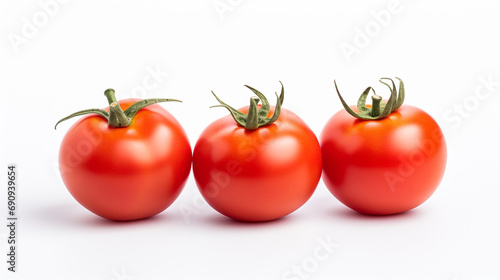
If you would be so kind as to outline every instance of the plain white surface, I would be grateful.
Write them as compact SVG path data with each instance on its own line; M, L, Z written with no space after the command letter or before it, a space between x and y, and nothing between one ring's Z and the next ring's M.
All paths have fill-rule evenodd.
M433 280L500 279L499 166L500 152L498 146L500 120L497 113L500 90L500 41L498 35L500 20L500 3L496 1L257 1L231 0L183 1L10 1L0 2L0 88L1 100L0 169L15 162L19 169L19 192L18 273L7 272L7 263L0 264L0 279L100 279L104 280L153 279L246 279ZM357 214L340 204L321 182L311 200L296 212L275 222L252 224L234 222L220 215L203 202L191 177L179 199L163 213L151 219L128 223L109 222L93 215L77 203L66 190L56 169L59 143L73 121L60 125L57 131L52 128L58 119L80 109L107 106L102 91L112 86L120 97L168 97L182 99L184 104L162 104L183 124L193 145L204 127L214 120L227 114L223 109L208 109L216 103L210 90L237 107L246 105L252 93L242 86L248 84L269 95L280 89L278 80L285 84L286 96L284 106L301 116L318 136L329 117L342 108L332 86L335 78L348 102L353 103L367 86L374 86L378 93L387 96L387 90L377 79L384 76L404 78L407 92L406 103L420 107L436 118L445 133L449 152L446 174L436 193L420 207L405 214L386 217L369 217ZM7 258L6 226L0 226L0 261ZM6 188L0 192L0 217L6 216ZM346 47L354 53L346 56Z

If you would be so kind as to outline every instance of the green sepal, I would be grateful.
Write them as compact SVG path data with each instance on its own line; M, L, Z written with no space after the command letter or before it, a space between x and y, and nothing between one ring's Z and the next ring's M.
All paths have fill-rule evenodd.
M358 100L357 104L358 112L357 113L353 110L349 106L342 97L337 86L336 81L334 81L335 87L338 95L344 108L348 113L354 117L365 120L374 120L386 118L388 116L394 111L400 108L404 101L405 95L405 91L403 81L399 78L395 77L400 81L399 89L399 93L396 89L394 81L390 78L385 78L385 77L378 80L382 83L387 86L390 90L391 94L389 99L385 102L381 102L373 103L380 107L375 109L366 107L366 100L369 93L371 90L375 94L374 88L369 87L363 92ZM385 79L390 80L392 85L390 85L383 81Z
M277 101L273 115L269 119L267 116L270 110L270 104L264 94L257 90L247 85L244 86L248 88L257 96L251 97L250 102L249 110L248 114L245 114L232 107L224 102L212 91L212 93L220 104L209 107L223 107L227 109L230 113L237 124L249 130L254 130L264 126L270 125L278 119L281 113L282 104L284 100L284 87L280 80L281 87L282 85L281 92L279 96L276 94ZM262 104L260 108L257 107L260 100Z
M107 120L109 120L109 112L106 111L102 109L87 109L85 110L79 111L72 114L68 116L63 118L56 123L54 127L54 129L56 129L58 124L64 121L72 118L78 116L94 113L99 115L101 116Z
M153 104L164 102L169 102L173 101L178 102L182 102L182 101L175 99L155 98L151 98L153 99L146 99L138 101L127 108L124 112L127 117L132 118L133 118L138 111L143 108Z
M110 113L102 109L88 109L76 112L58 121L53 129L56 129L58 124L73 117L94 113L99 115L106 119L109 125L116 128L129 126L131 124L132 120L138 111L143 108L150 105L162 102L167 102L171 101L182 102L182 101L175 99L156 98L141 100L136 102L130 106L124 112L115 97L115 91L112 89L106 89L104 93L108 100L110 111Z

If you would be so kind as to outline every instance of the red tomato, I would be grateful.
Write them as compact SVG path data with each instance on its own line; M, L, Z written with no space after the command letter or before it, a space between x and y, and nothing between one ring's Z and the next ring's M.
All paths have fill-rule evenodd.
M344 110L337 112L327 123L322 132L320 139L323 161L323 179L330 192L341 202L347 206L359 212L368 214L381 215L401 213L419 206L431 196L439 185L445 170L447 154L446 144L441 130L433 118L421 109L403 104L400 108L389 114L386 118L375 120L363 120L355 118ZM356 107L352 106L354 112L359 112Z
M301 207L311 196L315 190L321 175L321 152L317 138L307 125L296 114L281 108L281 115L276 121L269 125L253 130L248 130L238 125L230 115L217 120L208 126L201 134L195 146L193 154L193 171L196 182L201 193L207 202L216 210L224 215L237 220L254 222L274 220L289 214ZM238 110L243 113L248 114L248 106ZM268 117L273 114L275 108L271 105Z
M115 128L109 125L106 119L95 114L86 116L77 121L66 134L60 147L59 162L62 179L70 193L79 203L92 212L102 217L113 220L134 220L150 217L163 211L177 198L186 182L191 168L191 148L184 130L174 117L159 105L153 104L139 110L128 127ZM125 110L138 99L133 99L119 101L120 107Z

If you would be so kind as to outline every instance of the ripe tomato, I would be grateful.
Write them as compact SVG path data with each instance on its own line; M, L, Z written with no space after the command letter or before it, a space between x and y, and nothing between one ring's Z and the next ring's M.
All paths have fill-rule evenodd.
M60 172L65 185L71 194L79 203L92 212L102 217L113 220L134 220L150 217L163 211L177 198L186 182L191 168L191 148L184 130L174 117L159 105L153 104L139 110L131 119L131 123L125 127L114 127L102 116L93 114L83 117L73 125L63 138L60 149L59 158ZM140 100L134 99L127 99L119 102L119 106L127 113L127 109ZM97 113L104 115L109 111L109 107Z
M275 110L279 116L275 121L253 129L248 129L234 121L231 115L218 119L207 127L200 136L195 146L193 154L193 171L195 180L202 195L209 204L220 213L236 220L257 222L277 219L289 214L301 207L311 196L315 190L321 175L321 152L317 138L307 125L295 114L280 107L283 100L283 90L276 107L269 106L265 97L255 90L249 87L262 99L262 106L252 105L236 110L229 107L219 100L239 120L251 115L254 109L254 115L260 114L259 125L272 116L276 117Z
M395 94L395 87L393 82L392 94L386 106L394 106L386 117L379 119L370 118L369 114L367 120L355 118L347 110L342 110L333 115L323 129L320 139L323 161L323 179L330 192L341 202L347 206L359 212L376 215L396 214L415 208L428 199L434 192L438 186L444 174L446 163L447 151L443 133L434 119L421 109L412 106L402 105L404 97L404 89L402 81L400 87L400 95L396 107ZM348 107L357 115L361 111L368 113L373 109L360 106L361 110L355 106ZM371 88L365 90L363 102ZM344 106L346 102L340 97Z

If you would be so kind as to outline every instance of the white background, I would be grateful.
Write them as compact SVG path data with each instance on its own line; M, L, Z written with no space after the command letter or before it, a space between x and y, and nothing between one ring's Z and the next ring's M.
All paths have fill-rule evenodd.
M0 54L1 170L11 163L19 165L19 189L18 273L7 272L7 227L0 225L0 279L248 279L433 280L500 279L499 142L500 120L497 113L500 91L500 1L277 1L213 0L197 1L10 1L0 2ZM251 92L242 85L248 84L271 96L280 89L278 80L284 82L286 93L284 106L300 115L318 136L329 117L342 108L332 85L335 78L348 102L354 104L366 86L374 86L378 93L387 97L388 89L377 80L384 76L404 78L407 92L406 103L420 107L436 118L445 133L449 152L446 174L436 193L424 205L404 214L385 217L370 217L357 214L340 204L321 182L310 201L288 217L270 223L250 224L235 222L220 215L203 202L191 176L182 194L172 206L154 218L128 223L109 222L94 215L79 205L66 190L57 171L57 158L60 141L74 120L61 124L56 131L52 128L57 120L77 110L107 106L102 91L112 86L120 98L137 97L143 98L166 97L182 99L183 103L162 104L183 124L193 146L205 126L228 113L220 108L208 109L216 103L210 91L237 107L247 105ZM7 215L5 186L0 193L0 218ZM325 242L334 243L326 251Z

